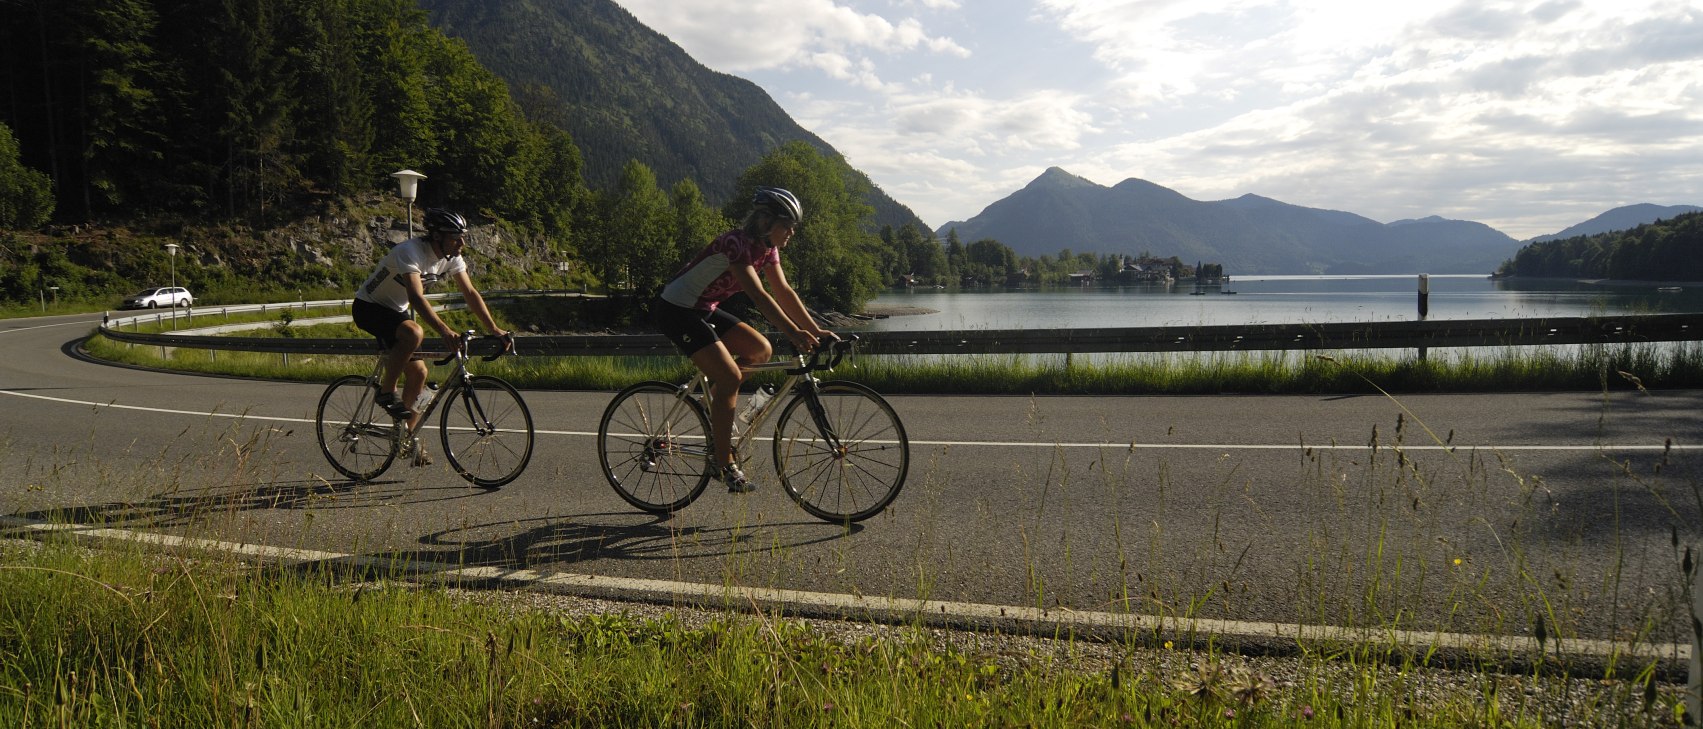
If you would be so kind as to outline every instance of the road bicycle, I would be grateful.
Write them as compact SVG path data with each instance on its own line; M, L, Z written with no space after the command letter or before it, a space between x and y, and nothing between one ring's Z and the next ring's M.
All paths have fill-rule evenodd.
M854 523L878 514L899 495L908 471L909 447L905 429L892 407L872 389L851 381L819 381L815 373L831 371L852 348L856 337L828 342L811 354L749 366L744 372L783 371L787 377L770 398L756 409L734 435L735 456L743 468L749 461L752 442L770 416L777 415L771 440L774 470L787 494L809 514L829 522ZM682 384L648 380L623 389L608 405L598 427L598 450L601 466L610 484L625 501L644 511L664 516L684 508L698 498L718 471L714 463L707 402L708 378L699 372Z
M443 453L457 473L476 486L494 490L516 479L530 462L535 436L531 414L516 388L494 376L472 375L467 370L469 343L482 337L469 330L460 335L460 348L433 364L441 366L454 362L454 369L423 410L417 426L409 428L406 420L394 419L375 401L386 355L381 352L370 376L348 375L331 382L322 395L315 414L319 446L334 469L355 481L370 481L385 472L396 458L409 452L419 453L417 435L434 411L443 405L438 426ZM501 350L481 359L490 362L504 354Z

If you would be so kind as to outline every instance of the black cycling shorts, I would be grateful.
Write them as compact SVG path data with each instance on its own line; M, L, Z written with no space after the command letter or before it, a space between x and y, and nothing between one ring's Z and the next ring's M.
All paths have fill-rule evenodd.
M401 312L357 297L353 301L351 312L354 323L359 328L371 334L377 339L384 350L392 349L397 344L397 329L402 323L413 319L412 309Z
M740 318L722 309L711 311L682 307L658 298L653 305L653 321L660 332L673 343L680 352L689 357L705 347L720 341L720 335L736 325L743 323Z

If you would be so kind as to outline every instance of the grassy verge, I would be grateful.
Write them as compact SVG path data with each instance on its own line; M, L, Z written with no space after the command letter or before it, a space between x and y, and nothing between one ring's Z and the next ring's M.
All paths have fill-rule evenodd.
M1424 361L1408 354L1371 352L1333 353L1254 352L1102 355L1097 357L972 355L966 356L858 356L844 362L832 377L857 380L885 393L996 394L1075 394L1374 393L1373 381L1389 392L1494 392L1703 387L1703 341L1665 344L1595 345L1553 348L1536 347L1435 351ZM219 352L126 345L95 336L85 344L95 357L142 366L293 381L322 382L341 374L371 369L371 358ZM679 380L692 372L682 357L521 357L477 364L477 371L500 376L523 388L614 390L644 379ZM354 337L360 334L349 323L306 326L279 326L243 333L247 336ZM453 312L452 325L476 327L464 312ZM524 337L517 346L525 354Z
M259 569L233 561L139 552L88 552L66 544L0 543L0 723L9 726L110 726L521 727L544 726L1398 726L1427 727L1672 724L1674 693L1639 681L1580 681L1548 676L1445 675L1407 665L1302 658L1281 669L1229 655L1116 645L1030 642L995 651L913 626L837 636L780 615L719 613L695 621L593 611L565 612L466 599L451 589L402 587L390 582L342 584L334 576L309 570Z

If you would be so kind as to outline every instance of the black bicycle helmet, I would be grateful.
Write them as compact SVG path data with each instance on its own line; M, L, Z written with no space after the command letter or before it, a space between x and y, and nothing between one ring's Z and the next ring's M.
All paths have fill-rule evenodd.
M442 208L432 208L426 212L424 221L426 229L433 232L445 232L459 235L467 232L469 226L466 221L460 214Z
M770 187L757 187L752 202L754 208L768 212L776 217L796 223L802 221L802 208L800 203L794 195L785 189Z

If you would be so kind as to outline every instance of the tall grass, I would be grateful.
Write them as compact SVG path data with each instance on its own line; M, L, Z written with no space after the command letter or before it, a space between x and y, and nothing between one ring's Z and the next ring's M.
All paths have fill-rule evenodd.
M839 634L773 613L711 615L692 624L672 616L646 619L620 612L569 614L507 606L449 591L384 581L344 584L335 573L313 569L258 569L216 557L120 551L92 553L52 541L40 547L0 542L0 645L0 724L15 727L221 726L401 727L668 726L1294 726L1537 727L1572 719L1583 725L1657 724L1674 716L1671 690L1649 704L1595 705L1602 714L1556 714L1550 691L1578 691L1582 687L1491 676L1440 681L1399 666L1303 659L1286 668L1229 655L1123 645L1017 642L992 650L913 627Z

